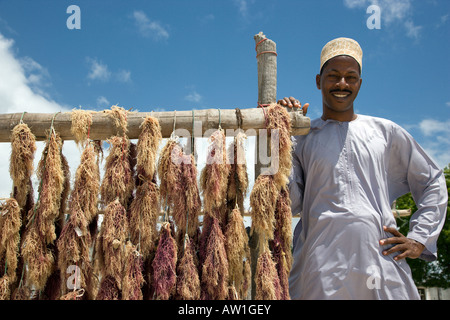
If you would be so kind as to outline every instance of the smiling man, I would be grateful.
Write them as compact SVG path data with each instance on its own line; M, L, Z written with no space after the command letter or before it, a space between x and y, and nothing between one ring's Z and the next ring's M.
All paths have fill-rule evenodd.
M362 84L362 50L356 41L346 38L338 38L327 43L322 50L320 72L316 77L317 88L322 92L323 112L321 117L312 121L310 134L297 137L293 157L293 170L290 182L290 193L293 214L300 214L301 218L294 231L293 248L294 261L289 279L291 299L419 299L418 291L413 281L410 269L405 258L421 258L428 261L436 260L436 242L443 225L447 206L447 193L443 172L405 130L389 120L356 114L354 110L354 103ZM411 218L409 234L405 236L398 232L391 206L393 200L410 191L416 202L418 209ZM289 106L300 106L295 98L286 98L279 103Z

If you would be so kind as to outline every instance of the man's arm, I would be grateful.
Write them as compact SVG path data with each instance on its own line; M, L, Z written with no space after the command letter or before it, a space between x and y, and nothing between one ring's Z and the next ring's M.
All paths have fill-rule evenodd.
M424 246L419 255L422 260L431 261L437 259L437 240L444 224L448 199L444 173L410 135L407 131L396 125L392 127L392 142L388 168L389 186L391 195L397 197L410 191L418 209L411 217L409 231L406 238L398 232L391 232L395 237L381 240L386 244L398 244L386 252L401 252L400 259L408 256L414 258L422 247L417 245L418 243Z

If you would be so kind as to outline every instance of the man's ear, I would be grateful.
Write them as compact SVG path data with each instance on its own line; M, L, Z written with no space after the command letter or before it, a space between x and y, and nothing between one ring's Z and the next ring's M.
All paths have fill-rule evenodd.
M316 76L316 85L319 90L321 90L320 80L321 76L319 74L317 75Z

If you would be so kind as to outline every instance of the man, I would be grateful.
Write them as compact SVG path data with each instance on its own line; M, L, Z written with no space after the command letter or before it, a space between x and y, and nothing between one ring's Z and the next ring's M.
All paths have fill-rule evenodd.
M356 114L354 110L354 102L361 87L362 51L357 41L346 38L339 38L326 43L321 54L320 74L316 76L317 88L322 91L323 111L321 118L312 120L310 133L305 136L298 136L293 154L293 170L290 182L290 193L293 214L300 214L300 220L294 232L293 247L294 260L289 280L291 299L420 299L405 257L419 258L429 261L436 260L436 242L444 222L447 204L447 192L443 172L405 130L389 120ZM410 191L416 202L418 209L411 218L409 233L406 237L397 231L395 219L390 207L395 199ZM301 107L298 101L291 97L278 102L289 107Z

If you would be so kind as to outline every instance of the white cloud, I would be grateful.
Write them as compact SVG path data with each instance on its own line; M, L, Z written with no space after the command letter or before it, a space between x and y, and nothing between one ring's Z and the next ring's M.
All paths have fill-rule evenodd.
M199 19L202 24L206 24L215 20L215 16L212 14L208 14L206 15L205 15L199 18Z
M423 119L419 124L419 128L424 135L427 136L433 136L437 134L449 134L450 136L450 119L446 121L442 121L431 119Z
M446 102L446 106L450 107L450 101L448 102Z
M105 97L103 96L99 96L96 101L97 105L97 106L102 107L109 106L110 104L109 100Z
M450 141L448 138L450 135L450 119L442 121L437 120L433 119L424 119L419 123L418 127L421 132L425 137L424 141L422 145L429 155L436 161L438 165L442 168L450 164Z
M122 70L116 73L116 79L121 82L130 82L131 80L131 72L128 70Z
M413 39L418 39L420 35L420 31L421 31L423 27L414 25L413 21L411 20L409 20L404 23L407 33L407 36Z
M151 38L155 40L167 40L169 37L169 33L165 27L159 22L150 20L146 14L142 11L134 11L133 16L135 23L141 35L145 37Z
M47 113L66 112L70 111L71 107L62 105L52 100L48 94L43 94L42 89L51 86L50 75L45 67L41 66L38 62L29 57L15 57L14 40L5 38L1 33L0 35L0 113L21 113L25 111L31 113ZM9 172L9 157L11 150L10 143L0 143L0 154L4 155L0 159L0 175L2 178L0 185L0 197L9 197L12 187L12 183ZM66 142L63 151L69 162L72 172L75 170L79 162L80 152L72 142ZM38 142L34 162L36 168L41 156L44 144L43 142ZM32 178L35 185L35 192L38 188L36 178ZM35 88L42 88L36 91Z
M90 58L88 56L87 60L90 65L90 69L87 77L92 80L97 80L106 81L110 79L111 73L108 69L107 65L100 62L96 59Z
M420 32L423 26L416 26L412 19L412 0L344 0L344 6L351 9L360 8L366 8L371 5L376 5L380 7L381 11L381 16L382 26L390 26L396 23L400 23L406 30L406 35L411 38L416 39L420 36Z
M238 7L238 10L241 16L246 17L248 16L248 1L246 0L234 0L235 5Z
M89 71L87 77L88 79L97 81L106 82L110 80L114 80L125 83L131 81L131 72L128 70L120 70L116 72L110 71L108 65L107 65L100 61L96 58L87 57L86 59L90 66Z
M201 101L202 100L202 96L195 91L194 91L190 93L184 98L188 101L197 103Z

